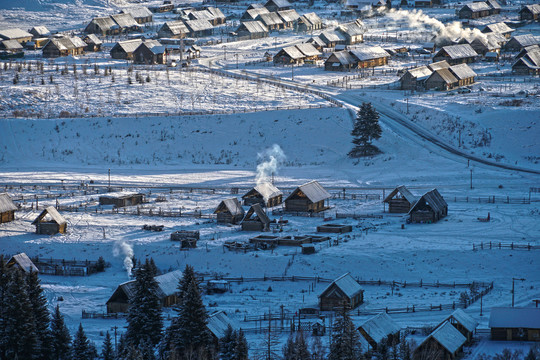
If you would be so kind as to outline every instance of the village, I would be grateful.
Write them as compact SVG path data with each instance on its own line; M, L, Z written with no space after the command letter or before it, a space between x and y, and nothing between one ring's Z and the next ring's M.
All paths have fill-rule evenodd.
M287 340L298 334L329 349L337 333L335 322L346 308L358 334L362 351L377 357L388 344L409 343L412 359L489 359L507 351L522 359L540 342L540 275L536 258L539 250L538 124L540 107L540 4L534 2L409 0L347 0L342 2L269 0L258 3L242 1L188 2L154 0L134 4L86 6L51 20L46 6L0 10L8 26L0 25L0 253L7 267L38 274L49 309L60 309L72 334L81 325L91 341L100 347L107 331L120 339L126 330L138 266L151 257L157 268L157 293L166 327L174 322L179 283L186 265L193 266L199 280L213 343L218 349L228 327L245 332L251 358L278 359ZM381 155L349 160L352 127L360 104L372 103L380 115L384 135L377 142Z

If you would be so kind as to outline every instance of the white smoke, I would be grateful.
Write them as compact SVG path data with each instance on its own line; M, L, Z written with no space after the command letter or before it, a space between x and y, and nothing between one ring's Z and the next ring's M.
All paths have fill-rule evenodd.
M279 166L284 162L286 158L285 154L279 145L275 144L269 148L260 153L257 154L259 161L261 161L257 166L256 170L257 172L256 178L255 178L257 185L267 182L269 182L272 175L277 173Z
M133 247L129 244L123 241L114 243L113 254L115 257L122 256L124 257L123 263L129 277L131 277L131 272L133 268L133 261L132 259L134 255Z
M463 28L462 24L457 21L445 24L440 21L425 14L420 10L411 10L413 11L398 9L400 10L392 9L386 14L389 18L395 21L407 21L410 27L419 30L423 29L432 30L434 36L436 36L436 44L445 41L453 41L457 39L464 39L471 41L478 37L485 39L486 35L476 28L472 29Z

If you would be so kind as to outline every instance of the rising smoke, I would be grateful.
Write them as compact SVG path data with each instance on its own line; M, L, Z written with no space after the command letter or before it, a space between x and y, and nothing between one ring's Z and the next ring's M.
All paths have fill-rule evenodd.
M269 148L260 153L256 154L260 162L257 166L257 173L255 178L257 185L270 181L272 175L277 173L279 167L286 159L285 154L279 145L275 144Z
M123 263L124 267L127 271L128 277L131 277L131 273L133 266L133 258L134 254L133 247L129 244L123 241L114 243L113 254L115 257L122 256L124 257Z
M392 9L387 13L387 17L395 21L406 21L411 28L421 30L432 30L434 36L436 36L436 44L448 41L453 41L457 39L465 39L470 41L478 37L485 39L486 35L482 33L479 29L465 29L460 22L456 21L446 24L423 13L422 10L411 10L413 11L398 9L400 10Z

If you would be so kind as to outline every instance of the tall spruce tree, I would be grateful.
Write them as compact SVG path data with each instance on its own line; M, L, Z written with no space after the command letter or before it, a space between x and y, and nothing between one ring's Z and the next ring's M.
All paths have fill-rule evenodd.
M234 356L235 356L234 360L248 360L248 353L249 349L247 340L244 333L242 329L240 329L236 332L235 341Z
M337 328L336 332L333 337L330 347L330 353L328 359L331 360L357 360L363 358L359 339L359 334L348 313L346 305L340 312L340 316L336 320L333 328Z
M221 360L234 360L234 354L236 342L236 335L233 329L229 323L223 337L220 340L220 354Z
M47 305L47 301L43 293L43 289L41 287L37 272L31 271L26 277L29 299L31 304L35 322L35 326L37 341L37 349L40 359L46 360L51 358L52 354L52 339L50 327L50 314Z
M64 318L60 312L58 304L52 317L51 322L52 349L53 359L56 360L67 360L71 359L71 337L69 331L64 322Z
M356 158L375 155L380 153L380 151L376 146L372 144L372 141L380 138L382 134L382 130L379 124L379 115L378 113L371 103L362 103L357 115L351 135L354 137L352 141L354 145L353 149L348 154L349 157Z
M105 337L102 348L101 355L102 359L105 360L114 360L115 356L115 354L112 343L112 339L110 334L108 330L105 335Z
M88 339L84 331L82 324L80 323L79 327L73 339L72 348L72 358L75 360L95 360L95 348L91 342Z
M158 294L158 284L154 277L156 272L147 258L145 262L136 271L136 276L134 288L134 296L130 299L127 320L128 324L125 339L128 344L138 347L144 340L154 346L158 344L161 338L163 323L160 300Z
M291 334L288 340L283 349L283 356L284 360L302 360L311 359L311 355L308 349L306 341L303 332L300 331L294 336Z

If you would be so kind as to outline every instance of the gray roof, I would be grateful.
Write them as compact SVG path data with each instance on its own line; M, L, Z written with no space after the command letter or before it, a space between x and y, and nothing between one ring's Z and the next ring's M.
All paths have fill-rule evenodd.
M356 22L352 22L348 23L340 24L336 29L341 32L349 36L356 36L361 35L365 33L365 28Z
M450 72L449 68L441 68L443 69L438 69L434 71L430 78L438 75L446 84L454 84L458 82L454 75ZM429 82L429 77L428 80Z
M128 198L139 195L143 195L141 193L125 191L119 191L117 192L113 192L100 195L100 198L117 199L123 199ZM153 45L162 45L156 40L150 40L146 42L148 43L152 43ZM142 44L142 40L140 39L135 39L135 40L139 40L139 44L136 46L138 47ZM135 41L133 40L127 40L130 41ZM121 42L117 43L120 44Z
M523 6L521 10L519 11L527 10L534 14L540 14L540 4L531 4Z
M0 42L1 43L1 47L0 48L3 48L7 50L22 50L23 48L23 46L16 40L4 40Z
M351 273L346 273L335 280L323 291L319 297L323 296L325 293L335 285L345 293L345 295L351 298L358 294L358 293L363 291L360 285L350 274Z
M529 65L527 66L531 68L536 67L536 68L540 67L540 51L536 50L535 50L527 52L524 56L523 56L519 59L521 59L533 65L531 66Z
M244 214L244 210L240 204L237 198L230 198L232 199L228 199L224 200L219 204L214 213L218 213L218 210L223 209L224 206L233 216L242 215Z
M102 41L94 34L89 34L82 40L85 40L86 43L98 45L102 44Z
M260 204L256 203L258 204L253 204L247 212L242 221L259 221L264 224L267 225L271 222L269 218L262 208Z
M178 290L178 286L179 282L182 277L182 272L179 270L175 270L175 271L154 277L158 285L157 295L162 298L175 294ZM119 285L119 288L121 288L130 300L134 295L135 287L135 279L130 281L126 282Z
M431 333L426 339L423 343L430 338L434 339L442 346L448 351L453 354L463 346L467 339L450 323L446 321Z
M401 329L399 325L385 313L383 312L367 320L358 326L358 328L362 328L372 340L379 344L383 339L389 335L394 334L400 331Z
M434 56L436 57L442 52L446 52L451 59L459 59L478 56L475 50L468 44L458 44L456 45L445 46Z
M111 17L121 29L122 28L138 27L139 25L134 18L130 13L121 13L123 14L119 14L111 15Z
M287 10L278 10L277 12L278 14L284 22L293 22L299 19L300 15L293 9L289 9Z
M478 326L478 322L472 318L469 314L465 313L462 309L456 309L451 315L446 318L446 320L450 320L452 318L459 323L464 327L470 332L474 332L475 330Z
M294 195L299 191L301 191L307 196L309 200L315 203L330 198L331 196L317 181L313 180L296 188L287 199L292 197Z
M424 80L428 78L432 73L432 70L430 69L426 66L421 66L417 68L411 69L407 71L410 75L418 80ZM408 198L405 196L404 196L404 197Z
M199 10L195 11L191 11L189 15L190 19L199 20L213 20L214 18L214 16L210 11L206 10Z
M268 29L262 22L258 20L253 20L255 21L246 21L242 22L239 28L243 27L250 33L267 33Z
M382 47L378 46L362 46L350 50L350 53L358 59L358 60L363 61L377 59L390 56Z
M67 223L67 222L64 217L62 217L55 207L51 206L50 206L45 209L42 212L32 223L32 225L34 225L41 221L47 214L50 215L53 221L60 225Z
M97 18L92 19L91 23L94 23L103 31L109 30L118 26L115 22L111 17L95 17Z
M23 38L28 37L32 37L32 34L29 33L21 29L17 28L13 28L9 29L6 29L0 30L0 38L7 39L5 40Z
M332 52L331 58L332 56L336 58L337 58L338 62L343 65L355 64L355 60L353 56L347 51L338 51L333 53ZM330 58L326 61L330 60Z
M275 25L279 25L284 24L282 20L279 16L277 12L270 12L268 13L264 13L259 15L257 19L261 20L265 25L270 26Z
M120 12L124 13L128 13L130 14L135 18L145 18L151 16L152 16L152 12L146 7L136 7L138 8L125 9Z
M459 64L457 65L451 66L449 69L455 77L459 80L461 80L475 77L478 75L466 64Z
M186 20L185 24L191 32L193 32L209 30L213 29L213 25L207 20Z
M492 308L489 321L489 328L513 328L536 329L540 329L540 308L506 307L500 307L496 308Z
M319 35L323 41L326 39L330 42L335 42L344 41L345 39L344 35L341 34L341 33L334 30L327 30L329 31L324 31Z
M308 43L301 43L303 44L299 44L295 45L298 50L306 56L308 57L315 56L320 56L321 54L312 44Z
M185 34L189 33L189 31L185 24L180 20L169 22L164 23L160 30L158 32L165 27L169 29L170 30L172 34L177 35Z
M255 19L261 14L268 13L269 13L269 10L263 7L259 8L251 9L246 10L246 11L243 17L247 14L250 18Z
M228 327L229 326L236 330L238 327L227 315L224 311L219 311L212 314L208 316L207 326L208 330L217 338L219 339L223 338Z
M216 7L207 7L207 10L212 14L215 19L220 19L226 18L226 17L220 9Z
M141 45L143 41L140 39L132 39L134 40L129 40L117 42L113 47L113 49L117 47L119 47L124 51L127 53L132 53ZM103 195L106 196L108 195Z
M34 272L38 273L40 271L39 270L31 260L25 253L20 253L15 255L10 259L9 259L7 263L9 264L13 262L19 265L20 268L25 272Z
M412 194L404 185L400 185L393 190L383 201L384 202L389 202L393 197L399 193L404 198L411 204L413 204L417 201L418 197ZM418 73L423 76L422 77L431 75L431 73L432 73L430 69L424 66L422 66L422 67L410 70L409 72L413 72L412 71L421 69L422 73ZM429 71L429 75L427 74Z
M486 2L488 5L489 6L493 9L500 9L502 8L500 4L495 0L486 0Z
M50 43L54 44L54 46L60 50L68 50L78 48L83 48L87 46L87 44L81 39L77 37L61 37L59 38L51 38L48 43L44 46L46 46Z
M35 33L36 35L45 37L49 35L50 35L50 33L49 29L45 26L36 26L31 29L30 28L30 32Z
M482 31L484 33L495 32L505 34L505 33L509 33L515 31L514 29L510 28L507 24L503 22L499 22L499 23L490 24L486 25Z
M296 59L294 60L301 59L302 59L306 56L295 46L287 46L289 47L284 47L276 56L280 53L283 52L292 59Z
M292 6L291 5L291 3L289 1L285 0L268 0L265 4L264 6L266 7L269 5L274 4L279 8L283 8Z
M320 18L315 12L310 12L312 13L307 13L301 16L302 21L303 21L312 26L322 24L322 20Z
M15 211L18 209L16 205L13 202L10 196L6 193L0 193L0 213L11 211Z
M464 8L467 7L473 12L488 11L492 8L485 2L474 2L472 3L471 3L464 5Z
M255 192L256 190L265 200L284 194L279 189L272 184L268 182L264 182L266 183L257 184L254 188Z
M435 71L439 69L449 68L450 66L446 60L442 60L444 61L440 61L432 63L427 65L432 71Z
M522 47L524 47L539 44L540 42L539 40L535 38L532 34L525 34L521 35L517 35L512 37L509 41L509 43L512 42L516 42Z
M313 37L307 42L310 43L315 44L322 47L326 46L326 44L320 37L316 36L317 37Z
M433 211L437 212L441 211L448 206L445 200L440 194L436 188L432 190L427 192L419 198L417 202L412 206L409 213L413 212L418 205L423 201L433 209ZM454 83L458 80L450 73L449 69L441 69L436 71L436 72L440 74L446 72L452 77L447 80L451 82L449 83ZM446 77L449 75L445 74L444 76Z

